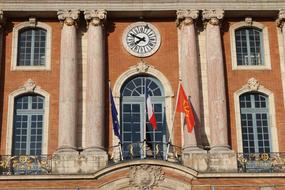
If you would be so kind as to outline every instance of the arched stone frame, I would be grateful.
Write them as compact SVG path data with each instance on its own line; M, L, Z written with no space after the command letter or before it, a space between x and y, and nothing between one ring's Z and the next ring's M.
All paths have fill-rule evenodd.
M276 125L275 101L275 100L273 92L261 85L259 83L255 78L250 78L247 83L247 84L242 87L241 89L237 90L234 94L235 117L236 125L237 145L237 150L240 154L241 153L243 152L242 141L242 134L240 114L240 106L239 99L240 95L241 95L248 92L257 92L262 93L268 96L269 112L269 129L272 151L273 152L279 152L278 139L278 135Z
M42 89L38 86L36 84L33 80L29 79L28 79L23 86L9 94L8 101L8 106L7 123L6 144L6 155L11 155L12 151L13 137L13 129L14 109L14 104L15 98L19 96L19 95L30 94L37 94L42 96L45 98L44 107L44 121L43 125L42 154L44 155L48 154L48 135L49 117L50 101L50 97L49 93Z
M271 68L270 50L269 45L269 38L268 27L264 25L261 23L252 21L252 19L250 18L246 18L245 21L239 22L234 24L230 26L230 35L231 51L232 69L235 70L262 70L266 69L270 70ZM236 47L235 36L235 32L238 28L239 29L243 27L254 27L259 29L262 30L262 38L264 54L263 56L264 58L264 65L237 65Z
M31 18L30 17L29 22L22 22L14 26L12 36L12 46L11 65L11 70L50 70L51 68L51 53L52 33L52 29L49 25L42 22L38 22L34 19L36 18ZM18 46L18 35L20 30L24 29L25 28L41 28L46 30L46 47L45 51L46 61L44 66L17 66Z
M173 113L172 103L172 99L174 95L172 88L169 81L168 80L165 75L156 69L152 66L142 61L133 66L132 66L126 71L119 76L114 85L113 90L113 95L115 104L119 114L117 119L120 119L120 103L121 89L124 83L130 78L137 75L142 74L147 74L156 78L161 82L164 91L165 97L166 119L168 128L168 132L172 131L170 124L173 119L172 117ZM114 134L113 135L113 146L117 146L119 141L118 140ZM112 155L117 158L118 155ZM113 154L115 154L114 151Z

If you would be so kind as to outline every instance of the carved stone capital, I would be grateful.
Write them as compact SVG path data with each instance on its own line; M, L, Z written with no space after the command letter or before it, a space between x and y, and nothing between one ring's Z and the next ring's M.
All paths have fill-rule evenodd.
M281 9L279 10L278 19L276 21L278 28L279 26L282 30L283 25L284 27L285 17L285 9Z
M88 10L84 12L84 16L87 22L93 25L94 26L96 26L103 25L107 17L107 11L105 10Z
M62 24L66 24L67 26L71 26L75 25L76 27L80 11L78 10L59 10L57 14L58 16L58 18Z
M176 24L179 28L182 24L186 25L190 25L193 24L194 20L198 18L199 14L199 11L197 10L179 10L176 12L177 16Z
M129 175L130 181L129 179L130 186L134 188L134 189L145 190L151 190L156 186L158 186L159 182L164 180L164 172L163 172L161 167L160 166L144 165L140 165L136 166L132 166L129 171Z
M224 10L217 10L211 9L209 10L203 10L202 15L203 21L205 21L212 25L218 25L220 24L220 20L222 20L224 16Z
M258 91L258 88L259 90L260 85L259 81L254 78L250 78L247 82L247 86L250 91Z
M5 22L4 15L2 10L0 10L0 28L2 28Z

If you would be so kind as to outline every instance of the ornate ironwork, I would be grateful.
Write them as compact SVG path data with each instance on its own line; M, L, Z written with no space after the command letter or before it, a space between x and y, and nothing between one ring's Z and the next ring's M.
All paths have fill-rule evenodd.
M38 155L40 156L26 155L13 156L9 155L3 155L1 156L0 157L0 174L3 175L33 175L50 174L51 172L52 160L52 156L50 155Z
M275 153L247 153L249 154L241 153L237 154L238 168L238 172L249 172L256 173L269 172L273 173L278 172L285 172L285 153L277 152L273 152Z
M164 160L174 162L181 162L182 148L171 144L165 143L156 143L144 141L143 142L131 143L126 143L111 147L110 146L111 156L111 160L116 163L122 161L126 160L143 159L151 159Z

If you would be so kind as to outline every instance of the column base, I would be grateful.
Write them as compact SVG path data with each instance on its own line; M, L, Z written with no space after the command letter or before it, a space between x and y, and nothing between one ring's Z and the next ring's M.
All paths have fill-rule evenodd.
M227 147L222 147L213 147L209 152L209 165L208 165L210 173L211 172L237 172L237 162L236 153Z
M65 148L67 149L62 148L60 149L59 149L53 154L52 165L52 173L55 174L76 174L80 173L80 165L81 159L79 155L79 152L71 148Z
M88 148L90 149L85 149L80 155L85 158L84 159L82 162L81 168L81 172L85 174L89 173L93 173L107 166L108 160L108 156L105 150L100 149L96 148Z
M208 170L208 155L206 150L201 149L197 147L188 147L184 149L183 150L182 155L182 159L183 165L191 168L195 170L200 172L204 172Z

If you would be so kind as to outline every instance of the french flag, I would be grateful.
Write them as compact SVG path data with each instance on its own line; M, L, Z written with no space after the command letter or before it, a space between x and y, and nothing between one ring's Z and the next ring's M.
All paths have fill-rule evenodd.
M154 130L158 129L157 128L157 125L155 116L154 111L152 105L151 98L147 92L146 94L146 104L148 115L149 122L150 122Z

